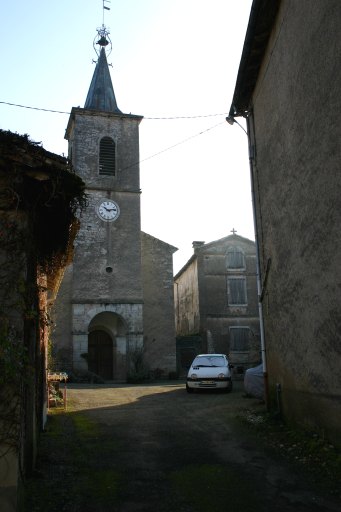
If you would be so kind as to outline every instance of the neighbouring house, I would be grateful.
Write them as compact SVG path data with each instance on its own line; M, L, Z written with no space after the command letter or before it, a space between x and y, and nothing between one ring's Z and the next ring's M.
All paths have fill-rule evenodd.
M177 249L171 245L141 231L142 280L144 299L143 317L144 325L144 350L146 367L151 369L155 377L175 377L176 368L175 363L175 332L173 282L173 254Z
M72 242L78 227L75 212L84 202L82 180L73 173L65 158L46 151L38 144L31 141L28 137L0 130L0 476L0 509L8 512L15 511L20 505L22 479L30 474L35 464L37 441L46 419L47 388L46 377L50 323L50 301L54 299L65 267L72 258Z
M341 276L341 211L340 202L341 180L341 133L339 117L341 106L340 30L341 24L341 2L337 0L254 0L252 7L229 117L230 124L236 116L246 117L249 137L251 179L255 209L256 236L263 287L261 291L270 400L274 401L277 393L276 405L287 419L319 432L335 443L341 444L341 307L340 298Z
M256 257L255 242L233 233L229 236L207 244L197 241L193 242L194 253L185 265L174 277L174 292L177 346L177 362L179 374L184 374L196 354L209 352L224 353L229 355L230 362L234 365L234 376L242 378L246 369L256 365L260 360L259 316L258 309L256 271Z
M70 159L86 185L87 205L80 218L80 228L75 243L74 261L65 274L54 310L55 329L53 335L57 368L61 370L72 371L76 378L84 378L122 381L139 378L149 372L166 376L176 371L176 356L174 320L172 275L173 271L172 255L176 248L141 232L139 148L139 126L142 116L120 112L118 108L109 70L106 53L111 46L108 32L103 26L98 32L98 58L84 107L72 108L65 136L68 141Z

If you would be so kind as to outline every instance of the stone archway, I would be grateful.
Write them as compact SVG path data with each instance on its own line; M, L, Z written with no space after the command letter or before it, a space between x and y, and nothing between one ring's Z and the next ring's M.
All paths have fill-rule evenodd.
M88 328L88 369L101 377L105 380L126 380L127 376L127 363L126 359L127 353L127 347L126 334L127 328L125 323L121 316L113 312L107 311L97 313L91 321Z

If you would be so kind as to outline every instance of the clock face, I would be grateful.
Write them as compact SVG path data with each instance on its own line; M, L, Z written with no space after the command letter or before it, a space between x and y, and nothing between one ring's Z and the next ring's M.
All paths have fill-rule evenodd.
M99 217L104 221L113 221L117 219L120 213L119 205L112 200L106 199L108 200L102 200L98 205L96 210Z

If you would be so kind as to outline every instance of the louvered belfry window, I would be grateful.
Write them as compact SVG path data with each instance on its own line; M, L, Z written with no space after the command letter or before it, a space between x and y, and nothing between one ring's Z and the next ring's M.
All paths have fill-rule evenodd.
M113 139L109 137L104 137L100 140L99 163L99 174L102 175L115 176L115 170L116 150L115 143Z

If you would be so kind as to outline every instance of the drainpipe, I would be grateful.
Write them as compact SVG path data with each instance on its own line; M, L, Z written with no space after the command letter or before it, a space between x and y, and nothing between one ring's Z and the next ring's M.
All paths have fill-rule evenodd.
M255 145L252 145L251 129L252 129L251 125L252 113L249 111L246 117L247 132L243 127L231 114L225 120L232 126L235 122L244 131L248 138L249 165L250 169L250 179L252 203L256 254L256 269L257 283L258 305L260 328L261 352L262 365L263 369L264 389L264 397L266 408L269 409L269 403L268 380L266 356L266 348L264 330L264 323L262 301L263 296L262 289L260 265L260 253L258 239L255 192L254 181L254 167Z
M264 329L264 322L262 298L263 295L262 290L261 276L260 261L260 251L258 239L257 218L254 179L254 168L255 148L255 144L252 144L251 127L252 114L251 111L246 118L247 126L248 147L249 155L250 177L252 204L256 252L256 263L257 281L258 305L260 324L261 354L263 370L264 388L264 396L266 408L269 409L268 377L267 371L266 352Z
M174 281L174 283L176 287L176 327L176 335L179 335L180 329L180 319L179 314L180 316L179 298L179 283L176 281Z

